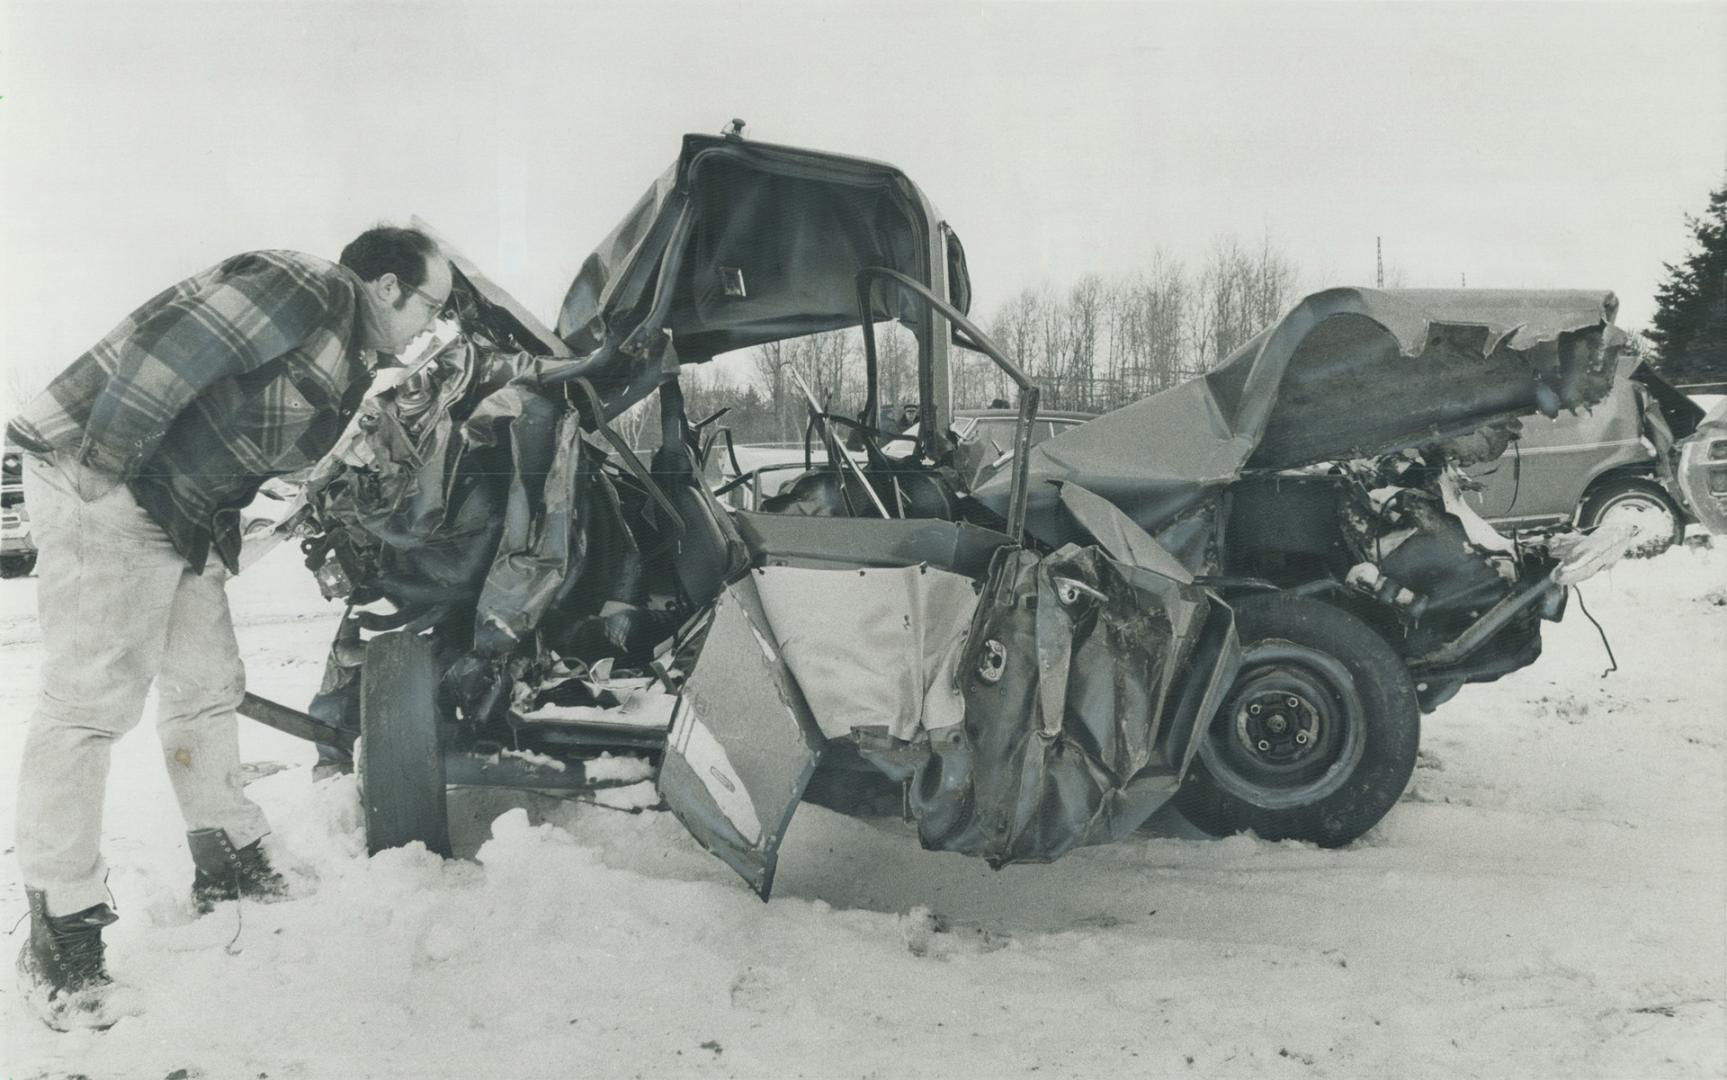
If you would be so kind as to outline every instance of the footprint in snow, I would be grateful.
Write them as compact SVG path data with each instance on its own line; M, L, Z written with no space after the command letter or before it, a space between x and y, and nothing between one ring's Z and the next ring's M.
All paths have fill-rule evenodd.
M901 920L901 933L909 952L916 957L943 960L960 953L987 953L1006 948L1009 935L983 927L953 924L948 918L925 907L913 907Z
M782 969L773 967L749 967L734 980L729 991L730 1004L735 1009L764 1014L775 1014L783 1011L790 1003L792 996L788 973Z

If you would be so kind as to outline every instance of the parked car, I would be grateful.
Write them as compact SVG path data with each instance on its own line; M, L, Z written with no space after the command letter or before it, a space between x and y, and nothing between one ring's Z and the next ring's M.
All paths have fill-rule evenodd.
M959 442L976 442L994 452L998 456L1011 450L1017 422L1016 411L1005 408L955 410L952 428ZM1041 410L1034 419L1031 437L1032 446L1077 425L1095 418L1097 414L1077 411Z
M369 402L337 450L316 469L290 522L325 593L350 605L307 713L248 698L249 714L343 751L356 742L368 840L373 850L416 841L446 852L445 783L568 789L601 782L594 755L632 746L656 764L658 793L693 835L767 896L784 833L801 799L861 814L904 808L926 847L1006 862L1053 860L1076 846L1123 838L1170 799L1203 827L1342 845L1372 827L1399 799L1415 761L1421 715L1467 681L1500 678L1539 655L1541 621L1562 614L1567 584L1614 557L1613 530L1506 543L1457 497L1451 461L1519 415L1588 406L1608 393L1624 344L1610 294L1327 291L1311 295L1210 374L1037 442L1039 388L968 316L969 280L958 236L905 174L886 164L740 139L689 135L677 160L582 267L549 331L451 249L462 337ZM679 387L679 371L730 350L851 326L864 333L865 416L878 416L875 325L893 318L917 338L919 413L909 452L888 454L867 424L813 414L825 446L859 431L862 461L841 452L754 509L727 509L712 494ZM1011 459L973 485L948 438L950 349L977 351L1016 388ZM657 392L661 445L643 462L607 421ZM661 728L626 732L603 707L654 685L672 702Z
M1562 413L1549 421L1538 417L1525 420L1510 450L1491 463L1473 467L1469 474L1480 486L1466 494L1472 506L1488 521L1511 530L1541 529L1574 524L1585 531L1615 520L1637 521L1648 535L1631 553L1649 556L1683 540L1686 525L1694 520L1678 487L1678 443L1695 432L1704 410L1659 377L1634 354L1622 357L1620 375L1608 397L1591 409Z
M1727 398L1722 398L1710 408L1693 433L1678 443L1678 478L1677 493L1687 512L1713 534L1727 534Z
M993 471L1006 465L1012 458L1018 417L1010 408L955 410L952 430L956 438L955 468L961 475L967 488L973 488ZM1056 435L1094 418L1096 414L1074 411L1040 410L1033 420L1029 445L1035 446Z
M30 528L28 511L25 506L22 478L23 456L17 448L7 444L3 453L3 470L0 474L0 577L9 578L29 575L35 567L37 551Z
M778 495L788 483L803 474L830 464L827 450L819 444L787 443L715 447L711 457L720 474L716 492L733 508L752 509L761 505L764 498ZM988 471L1001 466L1010 455L1018 416L1012 409L955 409L947 440L953 447L956 469L966 477L968 487ZM1032 446L1095 415L1081 411L1039 411L1032 425ZM916 453L915 430L911 436L881 440L881 451L889 457L902 457ZM863 449L847 450L855 461L868 461Z

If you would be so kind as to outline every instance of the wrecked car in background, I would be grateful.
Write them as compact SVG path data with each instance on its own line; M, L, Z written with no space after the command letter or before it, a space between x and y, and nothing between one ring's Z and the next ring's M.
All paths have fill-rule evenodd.
M1615 554L1607 537L1505 543L1459 502L1453 464L1501 451L1521 415L1584 407L1608 391L1623 343L1608 293L1387 293L1340 288L1310 296L1209 375L1033 444L1039 389L967 316L971 292L960 241L915 185L891 165L725 137L686 136L681 155L580 270L551 332L453 252L460 333L374 394L340 447L316 471L291 522L325 593L350 604L309 716L248 698L254 716L357 755L372 850L419 840L446 852L445 785L493 783L556 791L604 782L603 751L634 752L656 765L658 793L696 838L767 896L781 839L800 799L859 813L906 812L925 846L1003 863L1052 860L1075 847L1125 837L1170 799L1202 827L1342 845L1373 826L1401 796L1415 759L1420 716L1468 681L1498 678L1539 655L1541 619L1560 616L1566 583ZM722 507L701 479L712 437L684 416L679 371L735 349L849 326L862 329L868 400L855 418L810 405L828 460L752 511ZM981 476L956 468L948 371L953 347L980 352L1017 387L1013 452ZM876 324L905 325L917 342L919 412L909 451L885 454L876 395ZM661 445L643 462L612 432L608 420L657 393Z

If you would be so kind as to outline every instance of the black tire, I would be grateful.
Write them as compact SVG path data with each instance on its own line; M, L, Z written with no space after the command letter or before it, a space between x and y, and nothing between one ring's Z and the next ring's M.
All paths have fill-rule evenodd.
M437 690L439 679L430 638L398 631L379 635L367 643L361 674L361 741L358 770L364 808L368 850L372 854L418 841L446 859L450 854L444 758L441 744Z
M1660 554L1670 547L1683 544L1685 520L1680 510L1659 484L1647 479L1634 477L1616 477L1600 483L1583 499L1578 516L1578 528L1587 531L1610 519L1613 514L1634 507L1665 516L1667 523L1665 535L1655 537L1627 551L1627 558L1645 558Z
M1414 684L1400 657L1377 632L1347 611L1313 600L1276 594L1246 599L1234 605L1244 655L1242 668L1218 712L1205 731L1191 771L1172 801L1194 825L1216 836L1251 830L1263 838L1304 840L1329 848L1348 844L1379 822L1400 798L1412 774L1419 742L1420 713Z
M36 554L17 556L7 556L0 559L0 578L7 579L28 576L33 570L36 563Z

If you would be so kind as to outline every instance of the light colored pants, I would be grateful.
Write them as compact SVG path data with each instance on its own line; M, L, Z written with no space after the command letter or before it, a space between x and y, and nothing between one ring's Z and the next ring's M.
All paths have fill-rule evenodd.
M41 692L24 747L18 791L17 848L25 885L44 890L50 915L66 915L109 900L99 845L112 742L138 724L152 681L159 694L158 730L168 772L188 829L222 827L238 848L269 832L264 813L243 794L235 710L244 693L244 676L225 592L226 570L214 559L204 574L194 574L123 484L86 503L76 491L101 489L91 474L71 462L62 467L25 455L25 500L38 546L39 612L44 648Z

